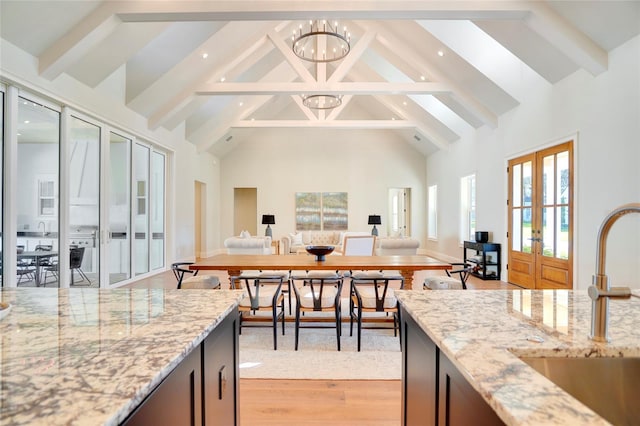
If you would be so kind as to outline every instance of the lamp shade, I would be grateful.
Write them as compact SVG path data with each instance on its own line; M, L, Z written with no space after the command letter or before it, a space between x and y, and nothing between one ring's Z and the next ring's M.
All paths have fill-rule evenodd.
M275 224L275 216L273 215L262 215L262 224L268 224L266 225Z
M381 223L381 216L379 215L369 215L368 218L368 224L371 225L380 225Z

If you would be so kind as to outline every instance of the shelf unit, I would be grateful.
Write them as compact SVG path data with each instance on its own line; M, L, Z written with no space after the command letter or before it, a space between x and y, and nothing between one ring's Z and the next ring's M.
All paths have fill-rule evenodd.
M463 256L465 265L466 263L475 264L478 268L477 272L472 272L473 275L484 280L500 280L501 274L501 245L497 243L490 243L492 242L483 243L472 241L464 241L464 252ZM468 256L468 250L475 250L475 256L481 256L481 259L477 259L473 257Z

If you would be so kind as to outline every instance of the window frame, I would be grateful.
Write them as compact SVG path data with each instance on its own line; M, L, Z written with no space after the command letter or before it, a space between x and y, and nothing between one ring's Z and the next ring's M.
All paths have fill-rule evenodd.
M437 196L438 190L438 186L439 185L436 184L428 186L427 222L427 238L430 240L437 240L438 236L438 223L437 207L438 201Z
M477 183L476 174L473 173L460 178L460 200L459 233L459 242L461 245L465 241L474 240L475 232L477 228L477 210L476 193Z

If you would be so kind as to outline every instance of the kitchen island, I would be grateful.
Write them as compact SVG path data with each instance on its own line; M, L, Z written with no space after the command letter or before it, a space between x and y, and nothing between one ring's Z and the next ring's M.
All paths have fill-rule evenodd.
M0 289L0 301L12 304L11 311L0 322L0 424L59 425L63 424L82 425L150 424L145 416L162 416L166 425L174 415L185 414L195 418L194 424L199 424L206 413L213 419L209 410L225 410L219 417L229 424L237 423L238 362L237 343L237 305L242 296L241 291L215 290L115 289L23 289ZM193 388L169 397L170 404L166 404L169 386L186 386Z
M402 309L403 339L403 425L422 424L486 424L533 425L601 425L609 423L524 362L520 357L541 358L640 357L640 291L633 290L634 297L624 300L610 299L610 343L596 343L589 339L591 312L591 302L586 291L546 290L481 291L396 291ZM627 380L637 390L640 383L637 377L615 377L610 380ZM606 389L593 389L593 393L603 398L610 398Z

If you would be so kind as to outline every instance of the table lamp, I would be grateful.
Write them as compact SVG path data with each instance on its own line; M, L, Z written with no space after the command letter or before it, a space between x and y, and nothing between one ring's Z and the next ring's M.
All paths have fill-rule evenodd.
M275 216L273 215L262 215L262 224L266 224L267 226L266 230L265 231L265 236L272 237L272 231L270 227L270 224L275 224Z
M368 224L370 225L374 225L372 229L371 235L376 236L378 236L378 231L376 227L376 225L381 225L381 216L379 215L369 215L368 218Z

